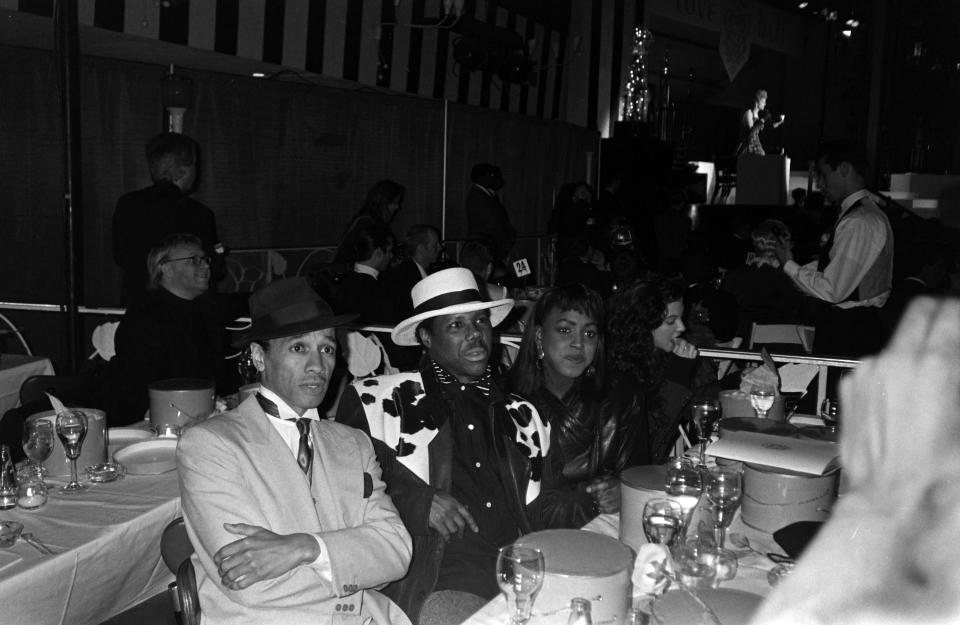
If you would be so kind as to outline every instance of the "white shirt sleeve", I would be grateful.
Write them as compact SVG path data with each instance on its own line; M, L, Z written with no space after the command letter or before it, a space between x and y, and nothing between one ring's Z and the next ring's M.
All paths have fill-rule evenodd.
M886 232L881 223L872 215L855 215L840 221L838 225L830 253L830 262L822 272L817 270L817 261L802 266L791 260L785 263L783 269L804 292L834 305L845 300L861 282L881 252L885 243Z

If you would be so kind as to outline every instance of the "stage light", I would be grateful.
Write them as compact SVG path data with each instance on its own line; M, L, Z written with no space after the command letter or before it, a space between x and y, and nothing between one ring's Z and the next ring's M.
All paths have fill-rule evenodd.
M840 32L844 37L848 39L852 37L852 30L850 29L844 29Z
M799 9L806 9L809 5L809 3L804 1L799 3L798 6Z

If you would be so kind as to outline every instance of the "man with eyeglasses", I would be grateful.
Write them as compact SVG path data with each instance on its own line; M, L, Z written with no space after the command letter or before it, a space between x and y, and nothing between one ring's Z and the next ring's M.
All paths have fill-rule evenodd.
M143 303L128 310L117 330L115 341L117 356L110 362L113 372L109 416L112 425L141 421L148 404L147 385L158 380L173 378L198 378L216 380L219 395L234 391L235 381L231 381L224 366L225 338L224 324L236 316L237 311L225 310L208 291L210 276L210 258L204 251L200 239L190 234L174 234L165 239L149 253L146 264L149 276L148 291Z

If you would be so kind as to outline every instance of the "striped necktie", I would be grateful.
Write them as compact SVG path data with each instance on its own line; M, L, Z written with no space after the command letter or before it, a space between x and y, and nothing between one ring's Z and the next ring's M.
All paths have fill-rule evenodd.
M312 472L311 470L313 457L309 442L310 419L304 418L299 418L297 419L287 419L287 421L295 421L299 435L299 443L297 453L297 463L312 483ZM276 418L280 418L279 408L275 403L258 392L256 396L258 402L265 413L270 416Z

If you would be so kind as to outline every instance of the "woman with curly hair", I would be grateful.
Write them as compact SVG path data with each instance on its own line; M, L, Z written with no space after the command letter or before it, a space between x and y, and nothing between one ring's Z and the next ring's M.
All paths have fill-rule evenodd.
M552 519L551 526L579 526L598 512L615 512L619 510L619 485L614 476L623 468L632 450L638 420L632 416L634 395L615 392L606 385L604 343L604 302L600 295L582 284L576 283L550 289L540 299L526 328L517 359L510 373L511 389L534 403L540 415L551 427L551 442L545 481L549 481L563 492L569 503L563 510L570 516L566 519Z
M641 428L641 437L647 441L645 448L635 448L630 464L659 464L666 461L678 435L678 427L683 417L683 411L693 394L689 387L696 363L697 349L681 337L686 328L683 321L684 305L680 287L658 278L636 282L610 301L608 325L610 345L608 364L618 375L617 384L635 388L645 404L645 427Z

